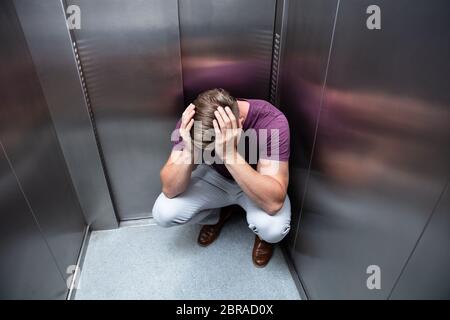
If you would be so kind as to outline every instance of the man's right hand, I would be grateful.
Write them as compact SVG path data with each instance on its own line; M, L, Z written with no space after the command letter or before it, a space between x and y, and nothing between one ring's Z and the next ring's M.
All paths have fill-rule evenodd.
M166 197L171 198L175 197L186 190L187 187L191 178L191 174L194 167L193 154L193 146L190 131L194 123L195 106L191 103L183 112L180 126L178 130L183 142L183 150L172 150L168 160L162 169L160 173L162 185L162 190Z
M179 130L180 135L182 138L184 146L183 151L192 155L192 148L193 146L190 131L194 123L194 121L193 117L195 113L195 106L191 103L185 110L182 115L182 119L181 124Z

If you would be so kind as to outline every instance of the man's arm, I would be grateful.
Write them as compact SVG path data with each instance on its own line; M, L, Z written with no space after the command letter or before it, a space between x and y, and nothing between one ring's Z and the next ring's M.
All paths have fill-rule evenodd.
M260 159L257 166L257 170L255 170L243 159L241 155L236 156L242 158L225 165L228 170L247 196L257 204L263 210L270 215L275 215L282 207L286 197L289 175L288 162L280 162L272 160Z
M191 162L191 155L186 153L185 151L174 150L171 153L168 160L161 170L160 172L160 176L162 184L162 191L166 197L171 198L175 197L185 191L190 181L191 174L194 166Z
M162 184L162 192L169 198L175 197L185 191L190 181L192 171L194 167L192 156L192 144L190 134L190 129L192 128L194 121L193 116L195 113L195 106L192 104L187 107L182 116L182 121L179 130L180 135L183 139L184 147L182 151L178 150L173 150L170 155L168 160L161 170L160 172L160 176Z
M213 122L215 133L215 150L217 155L222 158L229 172L247 195L252 200L262 209L270 215L275 215L282 207L286 196L289 176L288 162L261 159L258 163L257 170L254 170L237 151L237 142L240 136L241 128L230 108L226 107L225 109L219 107L215 113L216 118Z

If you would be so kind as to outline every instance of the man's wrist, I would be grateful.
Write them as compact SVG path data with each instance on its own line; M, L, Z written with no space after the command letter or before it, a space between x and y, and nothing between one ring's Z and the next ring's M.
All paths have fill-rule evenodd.
M183 148L180 158L180 163L185 164L191 164L193 163L193 159L192 152L190 150L185 148L184 150Z
M233 166L233 165L245 163L245 161L236 149L234 152L229 154L223 159L224 161L225 166Z

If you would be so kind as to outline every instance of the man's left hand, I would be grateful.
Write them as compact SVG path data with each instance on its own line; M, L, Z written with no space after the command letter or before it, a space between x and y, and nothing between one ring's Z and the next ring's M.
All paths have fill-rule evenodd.
M237 145L239 141L242 130L239 122L234 115L230 108L228 106L224 108L218 107L214 114L216 119L213 120L213 124L215 132L215 149L216 155L220 157L225 163L230 163L237 160Z

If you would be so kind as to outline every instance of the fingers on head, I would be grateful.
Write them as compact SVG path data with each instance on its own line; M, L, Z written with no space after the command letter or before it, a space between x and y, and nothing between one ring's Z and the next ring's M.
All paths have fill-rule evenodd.
M236 123L236 119L231 109L227 106L226 108L225 106L225 111L229 118L231 122L232 127L235 128L237 127Z
M195 110L193 109L189 111L187 110L186 110L182 117L182 121L186 123L186 124L189 123L195 113Z
M217 110L220 114L224 121L228 118L228 116L223 107L219 106L217 109Z
M220 106L215 112L214 110L214 114L217 121L221 129L222 128L225 126L225 123L222 115L219 110Z
M186 128L188 131L191 130L192 127L194 123L194 119L191 119L187 125Z
M213 125L214 129L216 135L219 135L220 134L220 130L218 122L215 118L213 121Z
M195 109L195 105L191 103L192 104L188 104L190 105L185 109L191 111Z
M232 122L228 114L225 110L225 109L221 107L217 107L219 108L217 109L219 113L222 118L224 125L225 128L231 128L232 126Z
M188 114L193 110L195 109L195 105L191 103L184 111L182 114L183 116Z

